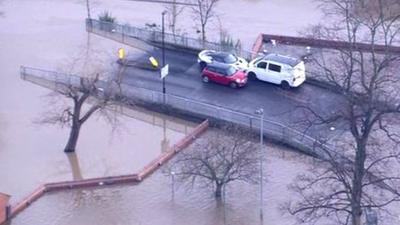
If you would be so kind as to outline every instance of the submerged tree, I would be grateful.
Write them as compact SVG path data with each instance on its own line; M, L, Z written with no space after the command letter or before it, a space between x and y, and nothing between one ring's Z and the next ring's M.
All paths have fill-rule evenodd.
M335 112L322 114L310 106L304 106L306 120L310 126L319 125L334 126L338 123L347 128L340 136L340 140L333 152L325 148L323 152L324 157L318 166L312 168L312 172L298 177L297 181L292 187L299 195L300 200L290 202L287 206L291 213L297 215L300 221L313 224L322 218L335 220L334 224L344 224L361 225L364 214L372 210L378 213L391 212L390 205L400 201L400 175L398 171L400 159L398 125L400 120L399 88L400 84L397 69L400 64L400 55L392 50L392 45L399 41L400 21L400 10L394 10L395 5L389 4L390 0L365 1L355 0L320 0L327 18L333 18L330 23L323 24L314 29L314 34L317 38L341 40L349 43L348 47L334 50L324 50L323 55L314 58L313 62L320 77L341 94L340 105ZM368 44L363 47L357 42L362 42Z
M206 41L206 27L209 21L211 21L216 16L215 9L216 3L220 0L190 0L191 2L192 3L197 5L191 7L193 12L195 21L196 21L200 24L202 37L202 42Z
M259 147L253 142L253 138L248 130L240 130L240 128L231 126L222 130L212 130L207 132L204 136L200 138L187 149L178 155L172 166L178 181L188 184L192 184L196 183L204 186L208 188L213 187L216 199L221 197L223 188L232 182L240 180L249 183L257 183L259 179L258 164L259 166Z
M120 80L119 75L115 76L117 73L113 67L106 64L100 57L100 52L93 50L89 50L82 52L82 57L78 57L70 63L67 63L63 70L66 73L55 73L56 78L55 83L52 87L53 91L50 95L50 110L40 119L39 123L54 124L71 127L68 140L64 150L66 152L74 152L76 148L81 129L84 123L94 114L99 112L101 116L115 128L118 123L117 114L117 110L120 105L116 103L122 101L119 85ZM71 74L80 74L78 76Z
M106 88L99 80L99 74L97 74L93 77L74 77L69 79L76 81L76 83L70 84L62 83L58 83L55 91L52 96L57 98L61 96L71 100L72 104L64 104L51 113L48 113L42 121L44 123L57 124L70 126L70 131L68 140L64 150L66 152L75 152L76 147L81 129L84 123L95 113L99 111L108 118L108 121L115 122L114 116L113 112L109 112L106 108L114 104L116 99L113 92L105 90Z

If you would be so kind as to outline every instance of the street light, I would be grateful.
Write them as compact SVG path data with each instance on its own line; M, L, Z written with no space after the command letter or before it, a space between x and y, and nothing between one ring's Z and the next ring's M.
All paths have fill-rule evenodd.
M263 161L262 157L263 141L263 126L264 116L264 112L263 108L262 108L255 110L255 114L260 115L260 217L262 221L263 219Z
M165 34L164 21L164 17L167 12L165 9L162 13L162 67L166 66L165 65L165 43L164 38ZM165 77L163 77L162 80L162 86L164 97L166 92L165 85Z

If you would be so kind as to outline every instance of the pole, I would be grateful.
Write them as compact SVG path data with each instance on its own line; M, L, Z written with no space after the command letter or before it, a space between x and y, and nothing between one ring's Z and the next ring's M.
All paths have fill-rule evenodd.
M174 200L174 178L175 172L173 171L170 172L172 177L171 180L172 178L172 188L171 186L172 192L172 200Z
M262 156L263 142L263 127L264 113L263 108L259 108L261 109L257 110L257 113L260 114L260 219L263 220L263 160Z
M162 14L162 67L166 66L165 65L165 42L164 38L165 34L164 21L164 17L166 13L166 11L163 11ZM166 92L165 85L165 77L163 77L162 80L162 86L164 97Z
M7 222L11 217L11 206L9 205L7 205L5 209L5 218Z

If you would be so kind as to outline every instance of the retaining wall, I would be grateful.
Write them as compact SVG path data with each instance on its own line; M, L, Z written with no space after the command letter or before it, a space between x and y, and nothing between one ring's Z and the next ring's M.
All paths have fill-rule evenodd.
M172 158L175 154L179 152L189 145L207 129L209 125L208 120L205 120L188 134L171 147L165 152L152 161L136 174L103 177L79 180L80 181L68 181L47 183L40 186L22 200L16 204L11 206L11 210L10 219L15 216L41 197L46 193L67 190L84 188L99 187L107 185L111 185L133 183L138 183L145 179L158 169L162 165ZM0 220L0 225L2 225L6 222L3 217L3 220Z
M262 34L262 38L263 42L270 42L271 40L275 40L279 43L287 45L291 45L308 46L318 48L341 49L353 49L358 51L371 52L372 50L378 53L387 53L400 54L400 47L396 46L391 46L379 45L377 44L373 45L365 43L354 43L343 41L338 41L321 39L301 37L286 36L280 35ZM258 53L262 49L256 49Z

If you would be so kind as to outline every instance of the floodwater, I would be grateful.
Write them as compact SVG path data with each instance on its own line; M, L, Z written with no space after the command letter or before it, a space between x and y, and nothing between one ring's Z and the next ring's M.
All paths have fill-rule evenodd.
M186 132L192 128L194 124L147 112L136 112L136 118L120 116L123 126L113 134L111 126L95 116L89 120L82 129L76 155L67 155L63 153L63 148L67 140L68 130L55 126L37 124L33 123L48 111L49 105L46 96L49 90L20 79L19 70L20 65L30 66L53 70L65 66L65 62L78 55L87 47L87 35L84 24L86 13L84 1L18 0L0 1L0 68L0 191L12 195L11 203L17 202L44 182L68 180L129 173L135 172L159 154L164 146L175 143ZM195 191L187 193L182 189L177 190L175 201L170 201L171 186L169 178L157 173L138 186L126 186L94 190L82 190L46 195L14 219L12 224L170 224L221 224L225 220L229 224L258 224L257 186L235 185L233 190L228 189L227 208L216 205L211 193ZM158 19L163 7L158 5L125 1L93 1L93 16L105 10L110 10L119 20L138 25L154 22L152 18ZM268 169L275 174L265 198L265 205L269 206L266 215L270 224L278 224L282 219L276 205L286 196L279 194L290 181L290 177L295 175L292 163L302 164L293 160L276 160L272 159ZM91 47L109 60L114 60L120 44L92 35L90 39ZM219 5L227 19L236 18L230 1L223 1ZM246 5L256 10L263 1L237 1L233 4ZM263 30L254 30L250 42L255 38ZM191 20L186 20L187 33L192 27ZM130 54L138 51L125 46ZM261 29L263 23L258 23L257 29ZM279 182L280 177L285 177L284 182ZM226 219L221 213L226 211ZM279 166L279 170L272 169Z
M68 138L68 129L62 129L58 126L45 125L35 123L50 110L49 100L46 96L50 91L19 78L19 65L31 66L48 69L56 69L65 63L71 56L75 57L86 45L87 35L84 30L82 6L79 2L59 1L1 1L0 10L4 13L0 17L0 66L1 70L0 87L0 191L12 195L11 202L14 203L18 201L44 182L59 181L121 174L134 173L161 153L162 149L174 143L186 134L196 124L143 111L130 112L129 114L137 119L125 116L119 116L119 120L122 125L116 131L107 123L95 115L84 124L79 141L76 155L67 155L62 152ZM103 51L101 55L109 56L114 49L118 49L119 45L93 36L92 40L97 50L110 48Z
M279 205L287 201L290 194L286 187L298 172L307 169L305 157L295 153L282 151L273 146L266 146L267 162L264 172L268 175L264 190L264 223L260 223L259 216L259 186L246 184L238 182L232 183L226 190L225 205L221 202L215 201L211 190L198 189L188 190L176 183L172 186L172 179L159 171L138 185L129 185L87 190L78 190L48 194L43 197L20 214L12 221L13 225L33 224L48 225L65 225L74 224L78 225L91 224L102 225L117 224L166 225L184 224L189 225L206 225L211 224L248 225L257 224L274 225L278 224L287 225L296 224L292 217L285 215L278 209ZM171 196L174 185L174 198Z
M112 132L112 127L96 117L91 118L82 129L76 154L65 155L62 151L67 140L68 130L59 127L32 123L45 114L49 106L45 96L49 91L37 85L21 80L19 76L19 65L51 69L57 69L88 46L84 23L86 12L84 0L4 0L0 2L0 116L0 191L11 194L13 204L44 182L67 180L131 173L135 172L159 154L167 146L174 143L192 128L195 124L140 110L130 112L131 117L123 116L119 117L123 124L119 130ZM46 195L12 220L13 225L34 224L46 225L91 224L105 225L112 224L194 224L259 224L259 213L258 186L237 183L228 187L225 208L215 202L210 191L196 189L188 192L182 188L176 187L174 200L171 199L172 186L170 177L157 172L139 185L129 185L96 189L61 192ZM260 32L294 35L305 27L320 20L320 15L312 0L222 0L217 7L219 18L211 22L208 34L211 40L219 37L219 20L234 38L240 38L244 47L249 48ZM299 172L307 169L308 159L296 153L284 152L275 146L267 146L267 162L264 167L269 179L265 186L264 205L264 224L272 225L279 224L285 225L296 224L293 218L282 214L278 207L291 196L286 187ZM161 5L120 0L92 0L92 17L106 10L110 10L119 22L142 26L146 23L160 23L163 9ZM91 35L90 44L94 48L109 60L115 60L117 49L123 45ZM183 32L191 36L196 36L191 17L187 10L178 25ZM130 54L138 51L125 46Z

